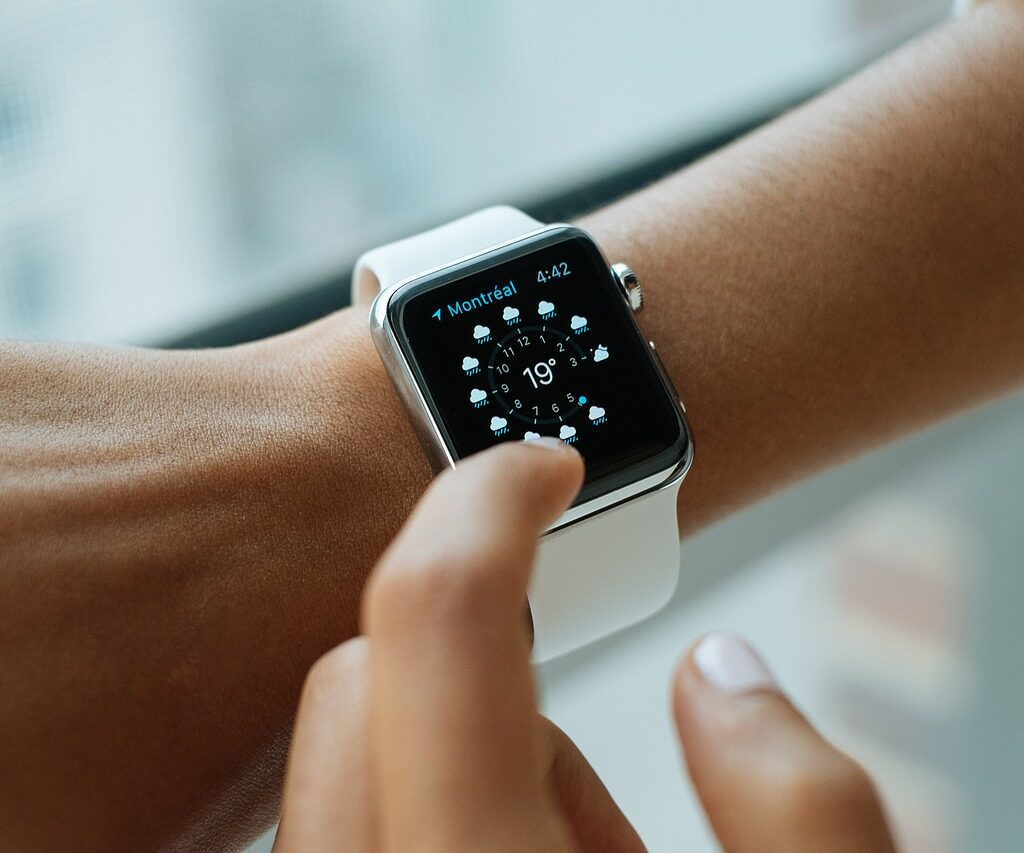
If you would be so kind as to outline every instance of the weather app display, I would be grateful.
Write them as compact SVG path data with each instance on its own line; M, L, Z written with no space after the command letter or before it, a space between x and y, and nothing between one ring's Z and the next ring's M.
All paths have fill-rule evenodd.
M555 436L579 449L588 464L582 501L673 466L686 450L686 434L673 401L632 321L630 310L597 249L584 236L570 237L444 283L410 288L388 307L404 332L406 353L452 454L458 459L501 441Z

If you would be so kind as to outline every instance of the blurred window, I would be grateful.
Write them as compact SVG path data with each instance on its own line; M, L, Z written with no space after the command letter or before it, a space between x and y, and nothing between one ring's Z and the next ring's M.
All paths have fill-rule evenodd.
M947 0L630 0L551 3L534 0L485 2L311 0L300 4L279 0L137 0L131 3L73 0L0 0L0 317L0 336L143 342L159 340L281 295L327 273L336 273L372 242L491 201L531 202L715 132L817 88L943 15Z

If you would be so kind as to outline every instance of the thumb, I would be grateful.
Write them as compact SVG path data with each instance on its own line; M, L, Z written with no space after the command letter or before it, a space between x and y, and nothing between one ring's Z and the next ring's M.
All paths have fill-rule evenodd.
M870 778L858 764L822 738L781 692L761 658L741 637L730 633L713 633L702 638L681 661L676 674L673 709L689 772L718 839L727 853L778 851L790 853L884 853L895 850L882 806Z

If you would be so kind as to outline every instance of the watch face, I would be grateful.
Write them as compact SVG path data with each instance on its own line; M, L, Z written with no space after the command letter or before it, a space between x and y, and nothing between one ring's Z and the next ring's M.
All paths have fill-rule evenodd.
M500 442L555 435L578 449L586 459L586 480L578 504L673 467L685 457L689 440L671 389L665 384L637 327L620 288L594 243L580 230L565 226L478 258L402 289L392 298L387 311L403 350L452 457L459 459Z

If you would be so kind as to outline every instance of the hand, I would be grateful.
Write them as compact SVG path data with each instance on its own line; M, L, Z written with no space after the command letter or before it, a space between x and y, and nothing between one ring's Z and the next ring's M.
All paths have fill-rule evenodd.
M566 509L582 482L583 464L573 449L536 443L503 446L481 454L438 478L373 573L362 602L365 637L348 641L320 659L307 677L291 752L276 853L400 851L642 851L644 845L584 757L564 734L539 715L523 608L538 535ZM691 775L715 831L727 851L892 851L894 847L873 785L861 768L822 739L779 691L762 662L744 642L731 634L706 636L679 664L674 695L675 715Z

